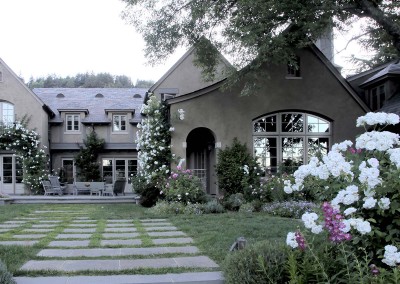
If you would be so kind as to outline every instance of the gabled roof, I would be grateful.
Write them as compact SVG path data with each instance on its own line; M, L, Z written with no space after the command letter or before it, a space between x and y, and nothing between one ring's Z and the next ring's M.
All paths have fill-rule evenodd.
M55 117L50 120L50 123L62 123L61 112L83 112L87 113L86 117L82 120L82 123L93 124L107 124L112 122L107 115L108 110L132 112L134 115L132 122L141 121L140 109L143 103L147 89L141 88L36 88L32 91L55 113ZM139 94L140 98L136 95Z
M14 72L0 57L0 64L4 66L4 67L20 84L33 98L35 98L42 107L45 112L51 117L54 117L54 112L49 108L46 105L36 94L29 89L26 85Z
M313 52L317 56L333 75L347 91L354 100L359 104L362 109L366 112L371 111L368 107L360 98L347 81L343 77L332 62L326 58L326 56L317 48L315 44L311 44L309 47ZM214 90L218 89L224 85L226 79L224 79L211 85L199 90L194 91L194 92L170 99L166 102L169 104L172 104L187 100L203 95L207 94Z
M392 63L390 64L380 71L365 81L360 85L360 87L364 87L366 86L374 83L381 80L382 79L393 76L400 76L400 61L396 61L398 62Z

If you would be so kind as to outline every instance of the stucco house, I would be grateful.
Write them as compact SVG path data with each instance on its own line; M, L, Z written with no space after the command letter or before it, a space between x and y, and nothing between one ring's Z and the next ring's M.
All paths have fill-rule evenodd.
M393 66L384 71L387 66L347 80L343 78L335 65L330 62L332 50L327 42L327 50L315 45L299 50L297 54L300 69L296 70L287 65L264 65L265 76L260 80L259 87L251 96L240 96L244 81L225 89L226 70L233 67L222 56L215 81L207 82L202 79L201 71L193 64L194 48L190 49L176 64L149 89L72 89L58 88L29 90L4 63L0 60L0 97L3 111L12 106L14 118L26 114L31 116L30 127L36 128L42 137L42 143L47 146L51 163L50 170L58 171L62 168L66 174L66 182L70 184L77 179L77 171L72 160L88 133L93 130L107 142L104 151L99 154L99 163L103 177L110 176L115 180L119 175L128 178L137 172L137 153L135 139L138 124L142 118L140 111L148 93L154 93L170 107L170 121L175 130L172 134L172 152L185 159L185 167L193 170L205 182L207 194L219 194L214 167L217 161L218 151L231 144L235 137L247 146L265 170L266 174L276 172L281 163L295 165L306 162L315 151L328 151L332 144L353 138L364 130L355 127L356 118L370 111L373 106L365 97L365 90L380 80L389 80L390 90L398 90L398 79L393 80ZM179 108L185 110L185 120L175 118ZM10 157L12 153L2 151L1 158ZM396 96L385 96L385 101L395 100ZM22 193L22 191L11 191L6 193ZM130 191L130 183L125 190Z

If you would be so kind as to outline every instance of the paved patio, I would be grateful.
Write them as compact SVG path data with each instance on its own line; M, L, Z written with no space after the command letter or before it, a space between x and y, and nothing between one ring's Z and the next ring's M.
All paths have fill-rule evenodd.
M28 217L8 221L0 224L0 245L11 245L32 246L45 239L51 234L51 240L46 243L45 248L39 251L35 258L22 265L20 271L37 271L40 276L40 271L53 271L65 276L49 277L14 277L18 284L66 284L101 283L113 284L122 283L129 284L152 283L156 284L177 283L202 283L219 284L224 283L223 277L218 265L208 257L201 254L197 247L193 245L193 239L181 231L166 219L128 220L108 220L105 224L98 226L97 221L76 212L63 210L56 212L72 216L71 220L66 224L51 215L51 211L33 211ZM196 272L157 274L156 270L167 268L189 269ZM141 275L129 274L129 271L137 269L151 269L155 271L155 275ZM93 273L101 271L102 276L73 276L68 273ZM94 236L97 242L93 246Z

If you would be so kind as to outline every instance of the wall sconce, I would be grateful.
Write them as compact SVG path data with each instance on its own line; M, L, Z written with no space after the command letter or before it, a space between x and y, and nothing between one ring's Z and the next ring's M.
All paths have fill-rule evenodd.
M216 142L215 145L216 150L217 149L221 149L222 145L222 143L220 142Z
M187 142L182 142L182 148L187 148Z

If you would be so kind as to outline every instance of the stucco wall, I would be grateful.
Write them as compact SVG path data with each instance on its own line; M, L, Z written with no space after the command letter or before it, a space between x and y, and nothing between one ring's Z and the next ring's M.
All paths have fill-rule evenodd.
M214 133L216 141L221 143L222 148L230 144L235 136L252 150L252 121L258 117L273 112L289 110L297 110L314 113L329 119L332 123L332 144L347 139L354 139L355 135L363 130L355 127L356 118L364 114L362 107L358 104L321 61L309 50L304 50L299 53L301 60L301 79L286 79L286 65L265 68L266 72L261 82L261 88L252 95L244 97L239 95L239 87L235 87L222 91L218 89L207 94L171 105L171 117L181 108L185 110L185 118L182 122L173 118L171 122L175 128L172 137L173 152L182 157L186 157L186 150L182 145L190 131L198 127L207 127Z
M26 114L29 119L28 128L33 129L41 135L41 144L48 147L48 116L42 107L42 103L24 84L12 71L0 61L0 72L2 72L2 80L0 83L0 100L9 102L14 105L14 110L17 120L21 120Z

